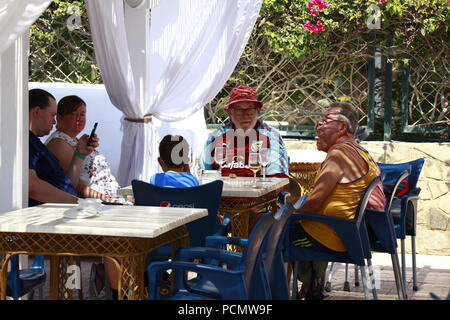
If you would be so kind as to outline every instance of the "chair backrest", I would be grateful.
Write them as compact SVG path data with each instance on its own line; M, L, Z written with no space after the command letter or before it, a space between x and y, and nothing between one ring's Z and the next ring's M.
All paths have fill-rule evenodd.
M133 194L135 199L135 205L142 206L162 206L200 208L208 208L208 216L198 219L187 224L190 238L190 246L201 246L204 237L214 234L219 227L218 222L217 213L220 203L223 186L223 181L219 180L213 181L209 183L194 187L186 188L169 188L156 186L146 182L138 180L133 180L132 183Z
M287 223L294 210L292 203L287 203L280 208L274 216L275 220L274 224L271 229L267 244L265 260L265 264L269 280L272 295L272 299L278 300L280 299L284 300L289 298L289 289L287 285L286 273L285 273L282 248L283 244L283 240L286 232L289 232L289 224Z
M410 191L415 192L420 174L424 164L424 158L420 158L415 160L407 162L394 164L381 163L377 163L381 171L385 174L385 178L382 184L394 184L396 180L405 170L410 169L410 174L406 179L408 183Z
M275 220L274 225L272 226L267 245L265 261L267 273L270 275L272 272L273 264L276 254L280 251L282 236L286 229L287 223L294 209L292 203L287 203L280 209L277 212L274 216Z
M254 299L267 299L271 297L268 277L264 265L263 260L268 240L269 232L275 220L272 214L268 212L259 219L253 228L248 239L248 244L245 248L241 258L245 261L244 266L244 272L243 276L244 284L248 292L248 296Z

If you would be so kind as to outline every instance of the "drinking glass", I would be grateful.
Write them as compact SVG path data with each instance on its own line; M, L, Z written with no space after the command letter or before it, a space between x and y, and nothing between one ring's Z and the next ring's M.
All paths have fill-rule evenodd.
M225 165L226 159L226 148L224 147L216 147L215 149L214 158L215 162L219 164L219 171L221 177L222 175L222 167L224 163Z
M256 173L261 169L261 165L259 155L258 153L249 153L249 169L254 173L253 186L256 187L257 187L256 182Z
M267 166L270 162L270 149L268 148L262 148L259 150L260 162L262 168L263 176L262 182L263 181L271 181L268 179L266 180L266 168Z

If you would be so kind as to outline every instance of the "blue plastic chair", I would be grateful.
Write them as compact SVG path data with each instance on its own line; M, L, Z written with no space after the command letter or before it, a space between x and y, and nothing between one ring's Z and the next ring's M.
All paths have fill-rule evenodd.
M394 183L393 192L388 197L384 211L380 211L372 209L366 209L366 220L369 227L373 232L375 238L371 239L369 236L371 251L389 253L391 256L393 270L396 283L398 298L401 299L407 299L406 286L402 279L399 262L398 260L396 235L394 227L394 223L391 211L391 208L395 194L401 182L408 177L410 170L406 169L397 179ZM384 178L384 173L382 173L382 174Z
M11 270L7 276L7 291L6 295L14 299L18 299L27 294L29 295L29 299L33 298L34 289L39 289L39 299L43 300L43 288L46 278L46 273L44 267L44 256L35 254L33 263L30 268L19 270L19 255L13 255L10 260Z
M363 282L365 298L368 299L369 295L365 272L365 258L370 266L370 258L371 259L369 242L364 218L366 206L370 195L373 190L382 180L377 176L369 185L361 197L358 207L356 210L354 219L348 220L334 217L315 214L301 213L293 213L288 224L296 223L300 220L312 220L322 222L334 229L342 240L347 250L346 252L338 252L330 250L329 252L318 251L310 248L299 247L293 246L290 233L285 235L284 260L287 262L295 262L300 260L307 261L320 261L341 262L355 264L361 266L361 273ZM293 287L293 298L296 299L297 287L297 262L294 266ZM376 291L372 291L376 299Z
M394 221L394 226L396 233L396 237L401 240L401 251L402 269L403 281L406 285L406 257L405 240L407 235L411 237L412 262L413 280L413 290L418 291L417 280L416 253L416 246L415 242L416 232L416 222L417 214L418 196L421 190L417 185L422 168L424 164L424 158L420 158L413 161L403 163L393 164L377 163L381 170L386 175L382 185L392 184L399 175L406 169L410 168L410 175L406 178L409 188L408 192L398 197L394 197L391 210Z
M291 203L287 203L274 214L275 222L271 229L264 257L264 266L269 279L271 293L274 300L285 300L289 299L288 286L282 252L282 240L287 228L287 222L294 209ZM186 282L186 287L189 291L209 296L218 299L220 295L217 289L208 281L199 281L195 278ZM235 238L231 237L218 237L214 236L205 238L205 247L218 248L223 247L227 244L231 244L239 246L245 249L248 243L248 239ZM196 257L195 253L195 249L187 248L181 248L177 253L177 260L188 261ZM233 268L243 268L244 261L241 258L241 262L236 264Z
M208 208L208 216L202 218L194 221L187 224L191 246L203 246L202 241L206 236L213 235L226 235L227 229L230 221L229 217L225 217L219 225L217 214L220 203L223 185L223 181L218 180L205 184L194 187L186 188L166 188L157 186L138 180L134 180L131 182L136 205L141 206L164 206L181 207L204 208ZM172 258L172 251L170 245L165 245L149 253L146 259L157 260L166 260Z
M269 232L275 220L271 213L266 213L256 223L249 236L243 254L216 248L201 247L181 248L183 259L202 259L213 260L226 264L229 270L216 265L204 264L185 261L157 262L151 263L147 269L149 281L149 299L159 300L158 282L163 272L171 269L175 274L173 294L167 299L176 300L222 299L229 300L270 299L272 298L267 274L263 262ZM186 272L193 272L208 280L216 289L220 296L214 297L191 291L185 286L185 276Z
M379 211L371 209L366 209L366 214L365 218L369 227L373 232L374 239L370 239L370 246L372 251L390 253L391 257L394 275L399 299L407 299L406 287L401 275L400 277L400 269L398 260L396 234L391 210L393 201L399 187L403 180L407 178L410 173L410 167L408 167L398 176L394 178L391 174L388 180L389 187L392 192L388 195L384 211ZM328 274L328 280L325 287L327 291L331 291L331 281L334 264L331 264ZM348 264L345 265L345 274L344 291L350 291L350 288L348 280ZM355 265L355 286L359 286L357 274L359 268ZM386 178L386 174L382 171L381 176L383 182Z

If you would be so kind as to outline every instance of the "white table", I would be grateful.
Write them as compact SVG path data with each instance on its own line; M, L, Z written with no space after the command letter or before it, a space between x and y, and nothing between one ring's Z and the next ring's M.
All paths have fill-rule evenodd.
M327 153L326 153L322 151L311 149L288 149L287 151L289 158L290 162L299 163L319 163L323 162L326 157Z
M243 238L248 238L249 216L253 208L259 207L263 207L275 213L277 209L277 200L278 194L289 182L289 178L282 178L266 177L267 181L263 181L263 177L257 177L257 188L253 188L253 177L238 177L234 178L224 177L219 177L224 183L222 192L221 205L219 209L219 214L230 214L231 218L231 235ZM219 179L218 173L213 173L208 170L202 178L200 183L204 184ZM118 194L125 196L133 196L132 186L128 186L118 190Z
M325 160L327 153L318 150L310 149L291 149L287 151L290 160L289 167L289 174L291 181L288 189L291 196L291 200L295 203L303 194L309 194L312 190L320 169L321 163Z
M267 181L263 181L263 177L257 177L257 188L253 188L253 178L249 177L240 177L234 178L224 177L220 177L224 184L222 192L222 197L233 197L254 198L259 197L281 188L289 183L288 178L266 178ZM133 196L132 186L127 186L118 190L118 194L124 197ZM201 183L204 184L219 179L218 175L213 175L207 174L203 176Z
M136 299L144 299L143 281L144 271L144 262L147 252L166 244L173 243L178 246L188 245L188 233L184 224L208 215L207 209L120 206L116 205L102 206L102 216L83 219L71 219L63 217L63 212L74 206L70 204L44 204L39 206L27 208L0 214L0 253L15 254L42 254L51 256L51 299L65 298L68 290L60 280L63 279L65 270L61 270L59 256L109 256L120 269L119 298ZM6 291L6 273L10 256L1 260L0 298L5 299Z
M288 178L279 178L267 177L265 181L261 176L256 178L257 183L256 184L257 188L253 187L254 183L253 184L254 179L251 177L236 177L238 178L221 177L221 179L224 183L222 194L222 197L231 197L254 198L260 197L273 191L275 191L281 188L289 183ZM202 183L206 183L211 182L215 180L215 178L209 176L205 176L202 180Z

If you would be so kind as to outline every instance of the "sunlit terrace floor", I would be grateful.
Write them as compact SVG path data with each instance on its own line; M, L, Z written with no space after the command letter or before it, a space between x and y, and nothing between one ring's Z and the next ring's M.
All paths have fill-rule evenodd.
M431 300L430 292L434 293L440 297L445 298L450 290L450 256L441 256L417 255L417 267L418 291L413 291L411 260L411 255L408 254L406 258L408 275L407 280L407 290L409 299L416 300ZM372 260L376 274L380 275L380 279L378 294L380 300L397 300L396 288L389 255L375 253ZM331 286L331 291L326 299L333 300L364 300L364 295L362 286L354 287L354 270L352 265L349 269L350 292L343 291L344 278L345 268L345 264L337 264L334 271ZM99 262L101 258L82 258L82 277L83 299L88 300L92 300L89 291L89 275L92 262ZM47 280L44 290L44 299L48 299L49 295L49 280ZM49 271L49 260L46 258L46 270ZM78 293L75 292L73 299L78 299Z

